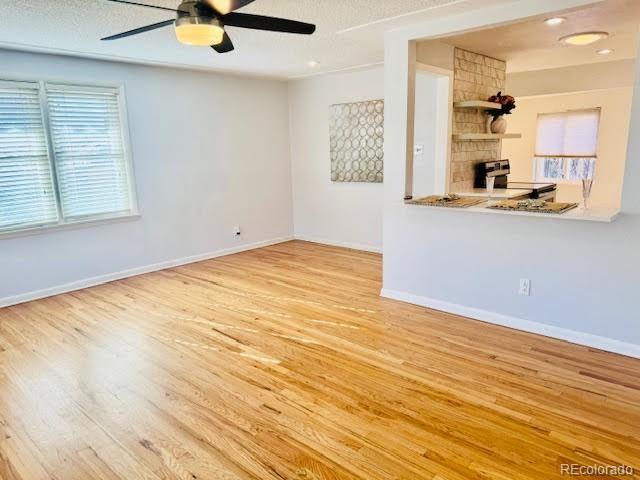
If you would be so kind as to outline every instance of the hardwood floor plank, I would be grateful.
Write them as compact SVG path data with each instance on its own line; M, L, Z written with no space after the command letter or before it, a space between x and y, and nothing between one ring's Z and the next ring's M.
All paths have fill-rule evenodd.
M467 319L379 297L381 266L380 255L296 241L140 276L0 310L0 479L130 479L325 480L329 479L536 480L560 478L560 463L631 465L640 479L640 364L638 360Z

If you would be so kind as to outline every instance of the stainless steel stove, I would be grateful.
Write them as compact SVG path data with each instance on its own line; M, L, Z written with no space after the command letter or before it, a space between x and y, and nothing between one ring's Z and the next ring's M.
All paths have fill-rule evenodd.
M529 198L536 199L542 199L550 201L555 200L557 185L553 183L516 182L507 182L506 189L520 189L533 190Z
M477 164L474 185L475 188L486 188L486 181L487 177L495 177L494 189L515 189L532 190L528 197L534 199L541 199L551 201L555 200L557 189L557 184L553 183L519 182L511 182L507 180L510 173L510 163L508 159L503 160L484 162Z

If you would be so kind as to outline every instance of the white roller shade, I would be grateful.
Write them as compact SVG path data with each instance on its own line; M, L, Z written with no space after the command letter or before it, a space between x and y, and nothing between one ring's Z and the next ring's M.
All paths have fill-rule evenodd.
M597 152L598 130L600 113L599 109L585 110L539 115L538 120L535 155L541 157L565 157L580 158L595 157Z
M0 82L0 230L52 223L58 220L56 202L39 94L39 87L38 83L18 82Z
M46 88L50 125L62 212L66 219L118 213L126 213L131 211L131 202L127 163L124 148L119 103L119 91L115 89L103 89L76 87L48 84Z

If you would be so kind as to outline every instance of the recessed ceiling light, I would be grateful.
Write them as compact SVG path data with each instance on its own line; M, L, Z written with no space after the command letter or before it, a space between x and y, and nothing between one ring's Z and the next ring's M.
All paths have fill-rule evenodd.
M607 48L599 50L596 52L601 55L607 55L613 53L613 49Z
M307 66L313 68L318 66L319 64L319 62L314 60L311 60L307 62Z
M549 26L555 26L563 23L567 20L566 19L565 17L552 17L554 18L549 18L545 20L544 21L545 24Z
M588 45L608 37L609 36L608 32L582 32L562 37L558 40L564 43L575 46L581 46Z

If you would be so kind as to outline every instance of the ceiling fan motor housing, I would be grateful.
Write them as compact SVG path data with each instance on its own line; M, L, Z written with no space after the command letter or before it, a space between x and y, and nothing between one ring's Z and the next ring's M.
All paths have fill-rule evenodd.
M188 0L179 5L177 15L178 19L183 18L207 18L209 19L218 17L217 16L215 11L207 2Z
M202 17L204 16L193 17L188 15L182 16L179 15L175 22L175 26L179 27L187 25L214 25L218 27L223 28L223 24L217 18L213 17Z

